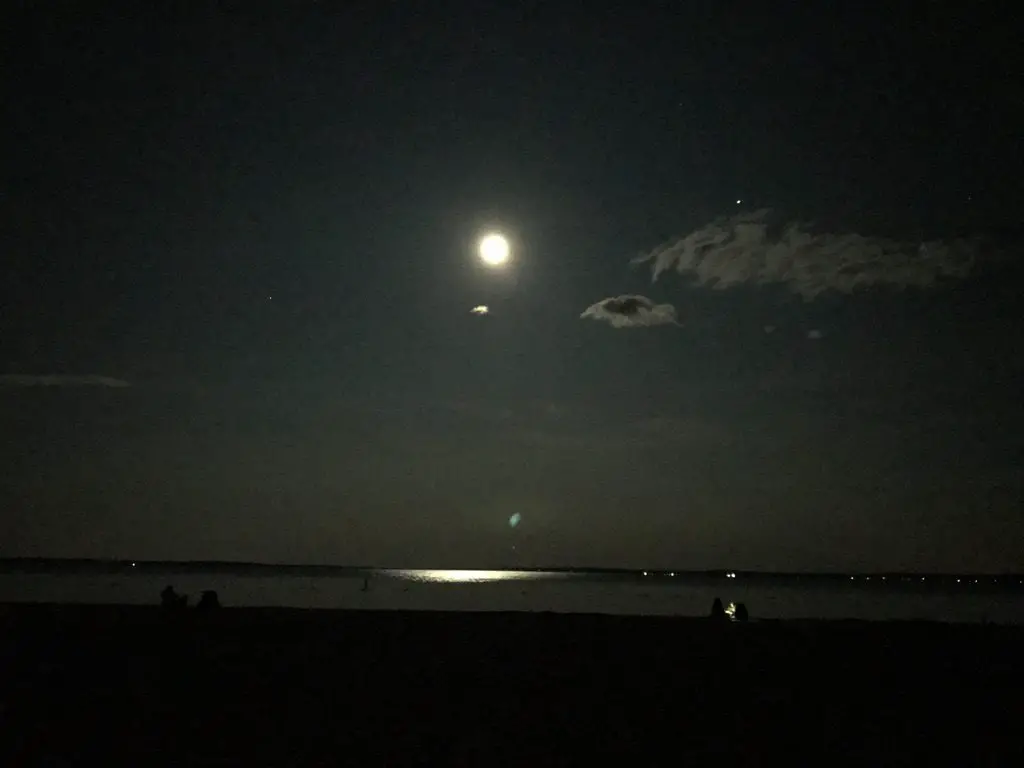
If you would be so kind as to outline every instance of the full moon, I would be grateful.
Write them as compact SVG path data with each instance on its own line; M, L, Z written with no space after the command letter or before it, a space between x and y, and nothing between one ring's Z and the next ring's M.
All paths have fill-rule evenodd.
M489 234L482 238L479 245L479 253L480 257L485 264L496 267L504 264L508 261L510 249L509 244L506 238L499 234Z

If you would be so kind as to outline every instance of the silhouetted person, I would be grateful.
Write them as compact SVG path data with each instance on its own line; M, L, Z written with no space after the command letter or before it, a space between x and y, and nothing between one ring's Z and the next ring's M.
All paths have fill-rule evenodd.
M745 604L741 602L736 604L734 620L740 622L748 622L748 612Z
M164 610L179 610L186 607L188 599L187 595L178 595L172 586L168 585L161 593L161 605Z
M709 618L713 621L718 622L724 622L727 618L723 604L723 603L720 597L716 597L713 602Z

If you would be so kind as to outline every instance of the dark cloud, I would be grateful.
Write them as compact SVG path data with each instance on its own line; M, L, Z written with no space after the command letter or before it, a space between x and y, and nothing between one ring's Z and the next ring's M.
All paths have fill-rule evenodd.
M41 375L5 374L0 376L0 386L19 387L31 387L46 386L69 387L95 386L100 387L120 388L132 386L129 382L119 379L104 376L92 375Z
M781 284L808 300L828 291L851 293L857 289L878 286L928 288L945 279L966 278L984 254L981 238L907 242L852 233L814 233L797 222L774 228L769 220L771 211L765 210L721 218L681 238L674 239L632 260L632 264L650 264L653 281L668 269L694 276L697 285L723 289L744 284Z
M646 297L637 295L624 295L604 299L588 307L579 317L608 322L615 328L648 327L663 325L678 325L675 308L670 304L656 304Z

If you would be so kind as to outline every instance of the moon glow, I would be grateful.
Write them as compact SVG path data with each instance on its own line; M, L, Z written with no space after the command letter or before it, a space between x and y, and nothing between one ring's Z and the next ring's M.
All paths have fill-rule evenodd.
M493 267L503 266L509 260L510 250L509 244L506 238L499 234L488 234L482 238L479 244L479 255L482 261L487 265Z

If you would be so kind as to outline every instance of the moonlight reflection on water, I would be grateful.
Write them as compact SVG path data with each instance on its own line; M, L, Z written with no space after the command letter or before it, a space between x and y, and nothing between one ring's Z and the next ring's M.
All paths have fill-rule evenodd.
M566 576L561 573L537 571L483 570L437 570L411 569L405 570L388 571L387 575L411 581L438 583L468 583L531 580L549 580Z

